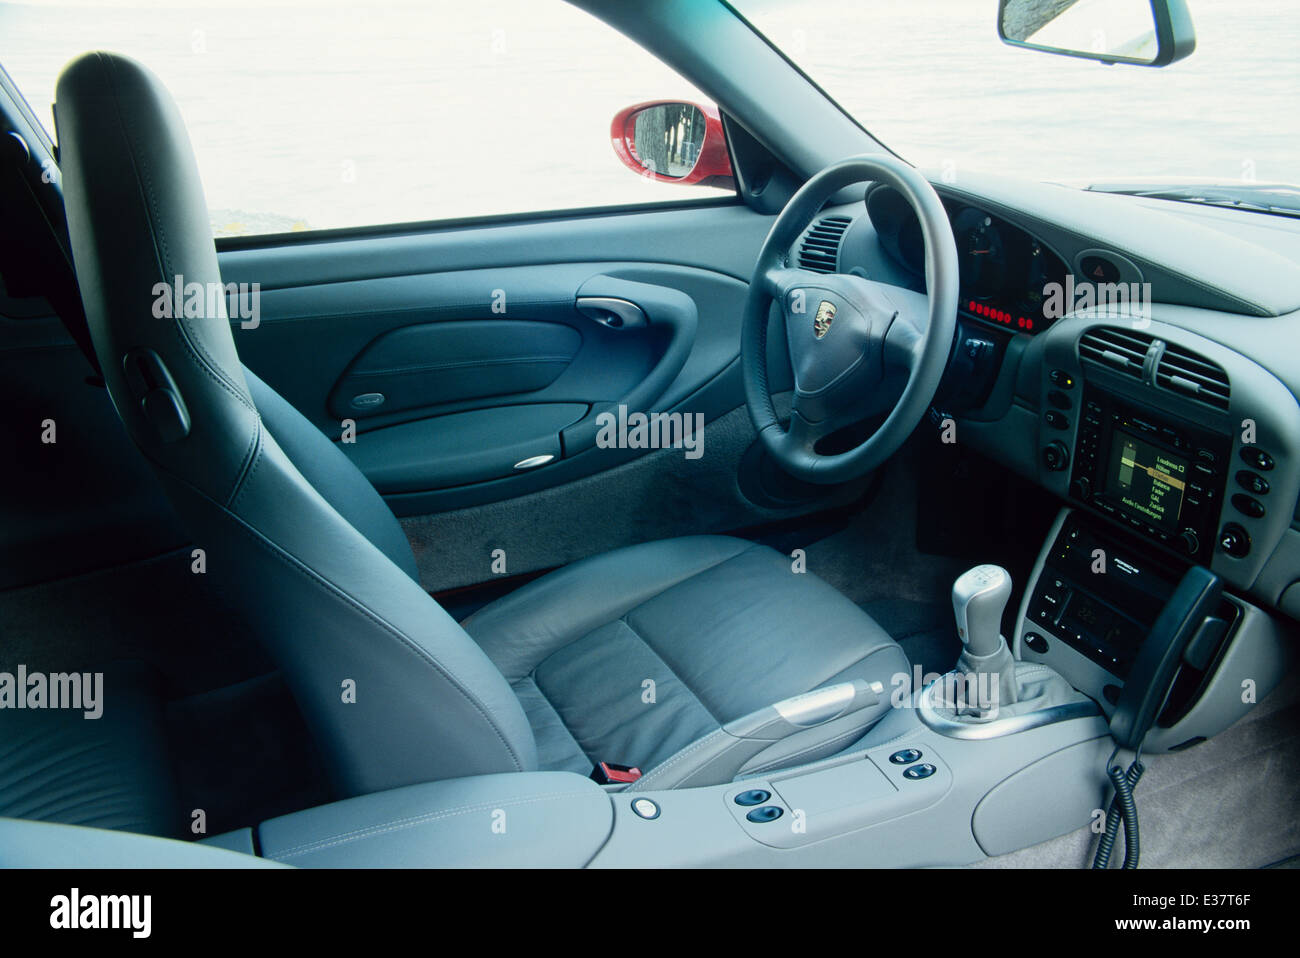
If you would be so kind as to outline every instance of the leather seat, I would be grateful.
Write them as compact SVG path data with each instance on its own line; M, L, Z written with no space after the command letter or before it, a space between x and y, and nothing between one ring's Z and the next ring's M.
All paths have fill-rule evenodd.
M162 703L154 673L136 663L116 663L104 669L101 716L87 719L82 710L0 708L0 818L18 818L170 836L179 835L184 820L178 811L163 722Z
M792 572L790 559L769 548L734 538L703 536L662 541L621 549L572 564L493 603L462 623L510 682L530 719L542 768L586 772L602 760L654 770L643 785L706 784L714 767L680 758L667 770L659 767L730 722L801 692L857 678L891 687L895 677L907 674L908 662L900 647L855 605L814 575ZM742 764L745 771L811 760L848 745L889 708L889 695L882 694L877 703L837 726L816 728L778 740Z
M724 724L774 702L847 677L884 687L907 666L900 648L863 612L810 574L794 574L787 558L738 540L705 536L639 546L582 562L548 576L476 614L463 629L419 586L409 545L391 511L342 452L281 397L241 366L226 315L156 317L156 284L221 283L204 197L187 135L171 97L153 75L130 59L103 53L86 55L68 66L58 82L56 111L66 208L75 267L95 350L106 384L130 437L150 462L197 545L207 551L207 578L245 612L275 657L344 796L459 776L584 766L596 759L650 768L645 784L679 785L727 780L738 769ZM746 767L799 761L851 743L889 704L884 697L812 727L765 717L739 760Z

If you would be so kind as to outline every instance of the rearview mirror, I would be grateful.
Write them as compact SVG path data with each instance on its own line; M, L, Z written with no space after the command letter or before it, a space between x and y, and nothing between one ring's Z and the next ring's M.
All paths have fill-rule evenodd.
M661 182L733 188L734 182L720 117L715 107L675 101L655 101L628 107L614 117L611 127L611 140L618 158L634 172Z
M1000 0L998 28L1000 38L1010 45L1062 55L1099 60L1108 64L1125 63L1149 66L1163 66L1189 56L1195 50L1195 35L1185 0Z

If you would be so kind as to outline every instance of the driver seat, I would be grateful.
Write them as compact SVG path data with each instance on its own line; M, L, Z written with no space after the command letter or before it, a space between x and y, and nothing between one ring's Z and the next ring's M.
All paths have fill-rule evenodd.
M728 537L690 537L635 546L582 561L530 583L458 624L418 584L415 561L400 525L371 485L334 443L240 363L223 306L213 317L155 317L156 284L222 282L198 172L179 112L161 83L138 63L116 55L92 52L69 64L58 82L56 112L67 215L78 283L107 388L131 438L156 471L219 587L257 626L302 709L343 796L419 782L496 772L563 769L586 773L599 760L648 769L638 788L715 784L748 772L811 760L850 745L889 708L890 692L906 691L907 659L898 645L850 600L771 549ZM877 690L818 723L749 723L757 742L736 753L729 723L800 693L853 679Z

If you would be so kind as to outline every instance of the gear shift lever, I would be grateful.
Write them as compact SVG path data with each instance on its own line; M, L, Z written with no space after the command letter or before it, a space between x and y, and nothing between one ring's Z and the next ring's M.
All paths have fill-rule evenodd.
M977 675L976 688L983 690L982 699L991 699L996 686L997 701L982 701L960 709L963 714L981 714L987 710L978 705L997 707L1016 703L1018 695L1014 658L1000 632L1002 615L1010 595L1012 586L1010 574L999 565L986 564L974 567L957 578L953 585L952 598L958 633L964 647L957 665L958 671Z

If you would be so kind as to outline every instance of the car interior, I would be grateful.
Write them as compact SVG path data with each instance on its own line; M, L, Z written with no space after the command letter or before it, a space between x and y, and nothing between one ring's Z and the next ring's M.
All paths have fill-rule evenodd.
M9 73L0 72L0 387L7 407L0 554L0 863L8 866L295 867L1294 867L1300 857L1300 213L1276 199L1189 200L1171 188L1083 189L994 172L919 168L886 148L730 3L570 1L686 77L708 102L647 99L611 116L609 162L666 189L670 202L217 238L183 109L148 62L89 46L58 74L51 130ZM1095 69L1155 75L1198 54L1187 2L1141 0L1143 44L1068 51L1037 31L1071 5L1001 0L985 16L1008 56L1101 59Z

